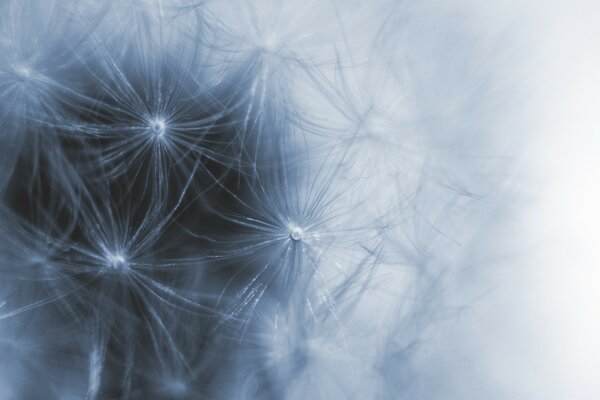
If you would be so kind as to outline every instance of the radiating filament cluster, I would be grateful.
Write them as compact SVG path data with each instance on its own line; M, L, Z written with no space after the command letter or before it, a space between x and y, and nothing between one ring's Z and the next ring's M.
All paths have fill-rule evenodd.
M160 138L161 137L165 134L166 129L166 125L164 119L160 118L154 118L150 123L150 127L151 131L155 136Z
M468 229L479 224L472 211L477 201L484 165L475 177L456 148L471 125L460 125L462 115L447 115L426 107L435 76L415 72L394 49L406 37L422 36L402 29L403 9L381 1L371 5L378 12L362 14L333 2L285 0L202 2L188 0L107 2L59 0L4 0L0 7L0 354L0 376L5 376L7 399L398 399L410 392L411 351L439 310L437 279L467 245ZM406 49L417 61L422 54L408 39ZM44 262L44 272L32 267L32 254ZM467 96L462 90L448 94L448 103ZM12 343L20 351L5 353L3 343ZM385 109L379 119L372 109Z

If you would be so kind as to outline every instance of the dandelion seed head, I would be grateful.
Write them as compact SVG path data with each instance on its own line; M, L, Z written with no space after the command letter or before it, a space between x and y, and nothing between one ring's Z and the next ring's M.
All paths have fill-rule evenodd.
M302 240L304 236L304 230L298 226L292 224L289 228L289 233L290 239L297 242Z
M260 37L258 46L264 51L268 53L276 53L280 49L282 45L282 41L280 35L275 32L270 32L262 35Z
M28 258L29 264L29 266L42 271L50 271L51 269L51 264L49 260L45 257L41 255L33 255Z
M366 10L332 2L271 0L212 2L180 0L124 0L111 5L59 0L5 0L0 6L0 137L0 236L0 347L17 349L0 366L0 398L39 398L42 390L30 391L27 378L40 376L36 363L73 363L62 398L85 395L92 400L118 393L124 398L144 396L179 399L209 395L212 399L277 398L396 398L413 394L403 387L413 365L407 354L438 310L437 277L437 265L449 270L445 257L462 262L444 239L463 239L461 218L475 201L474 190L460 174L473 164L468 161L448 170L459 144L470 146L458 156L471 155L470 135L453 143L462 126L476 132L486 121L480 116L470 124L469 106L478 98L462 91L470 64L456 73L454 51L437 54L425 38L406 44L391 34L404 15L391 19L382 5ZM400 23L402 36L421 34L420 25ZM53 371L42 386L59 391ZM431 53L444 63L430 67ZM19 328L33 335L22 338Z
M166 123L164 119L158 117L153 119L149 122L149 128L151 132L154 136L158 138L162 138L164 135L166 131Z
M26 80L32 77L32 70L29 66L25 64L19 63L14 66L13 69L17 77L22 80Z
M111 253L106 256L107 265L110 269L118 271L125 271L129 270L129 266L126 258L120 253Z

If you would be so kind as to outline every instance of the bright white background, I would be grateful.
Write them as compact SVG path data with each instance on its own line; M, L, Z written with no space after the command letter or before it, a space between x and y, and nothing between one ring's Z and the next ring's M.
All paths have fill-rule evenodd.
M526 93L526 145L515 179L522 194L520 210L514 213L497 237L502 242L507 241L514 253L499 264L490 280L494 290L482 299L476 312L466 322L459 334L476 334L478 343L467 351L480 351L482 356L476 364L486 370L487 379L497 388L491 398L561 400L600 400L600 2L589 0L556 0L545 2L532 0L498 4L485 10L488 18L492 7L502 19L517 21L517 36L522 37L528 52L521 81Z

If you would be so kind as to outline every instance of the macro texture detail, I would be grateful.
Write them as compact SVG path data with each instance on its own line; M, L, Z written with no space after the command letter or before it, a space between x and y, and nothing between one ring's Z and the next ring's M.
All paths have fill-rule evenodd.
M455 399L444 394L455 368L444 363L443 332L480 293L472 289L469 271L490 268L490 228L505 210L515 137L509 123L518 95L502 70L506 50L499 38L475 32L468 15L438 2L307 0L214 1L170 0L3 0L0 11L0 400L105 399L358 399Z

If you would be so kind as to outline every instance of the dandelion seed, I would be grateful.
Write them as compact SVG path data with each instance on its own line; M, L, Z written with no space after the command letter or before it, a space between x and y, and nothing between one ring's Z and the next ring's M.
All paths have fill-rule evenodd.
M108 254L106 258L108 267L114 270L117 270L123 272L129 270L129 266L127 261L125 257L120 253L116 253L112 254Z
M277 33L274 32L270 33L264 34L259 42L259 47L268 53L275 53L279 50L282 45L281 39Z
M299 242L297 241L302 241L304 233L303 229L297 226L291 226L290 229L289 234L290 232L290 238L294 241Z
M150 123L150 129L153 134L158 138L162 138L166 131L166 124L164 119L162 118L154 118Z
M18 64L14 67L14 71L17 76L20 80L25 80L29 79L32 75L32 71L30 67L25 64Z

